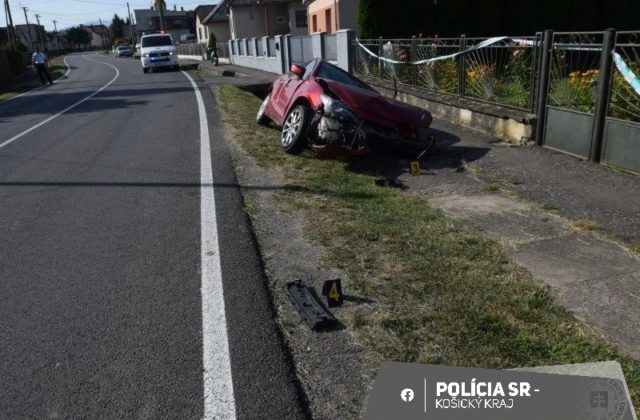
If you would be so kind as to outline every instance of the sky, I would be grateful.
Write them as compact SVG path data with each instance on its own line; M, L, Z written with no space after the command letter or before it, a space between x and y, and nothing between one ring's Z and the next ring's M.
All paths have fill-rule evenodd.
M27 16L29 23L36 23L36 14L40 14L40 23L48 30L54 31L53 21L56 20L58 30L81 24L98 24L101 18L103 24L110 25L112 19L115 14L124 19L128 17L126 1L114 0L101 1L95 0L62 0L58 1L44 0L9 0L12 17L14 25L26 23L22 7L28 7ZM186 10L192 10L201 4L215 4L218 0L199 2L171 0L166 0L167 9L173 10L174 4L179 11L182 6ZM148 9L153 4L153 0L129 0L132 17L134 16L134 9ZM3 7L2 19L0 26L6 26L6 18Z

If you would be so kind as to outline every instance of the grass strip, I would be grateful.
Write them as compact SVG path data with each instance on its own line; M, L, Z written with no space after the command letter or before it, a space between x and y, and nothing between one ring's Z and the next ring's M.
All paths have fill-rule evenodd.
M549 288L512 262L497 243L447 217L421 196L374 185L376 174L354 172L348 163L318 159L310 151L300 156L289 156L280 150L278 129L256 126L254 122L260 100L251 94L231 85L220 85L217 93L225 122L233 126L235 138L243 149L259 166L280 170L288 184L278 195L283 204L302 210L305 234L328 250L329 262L348 274L354 292L375 302L356 306L347 310L343 320L370 349L377 359L372 361L372 370L385 360L491 368L505 368L614 360L622 364L635 407L640 408L640 364L635 360L621 355L616 346L599 337L587 325L576 319L554 300Z

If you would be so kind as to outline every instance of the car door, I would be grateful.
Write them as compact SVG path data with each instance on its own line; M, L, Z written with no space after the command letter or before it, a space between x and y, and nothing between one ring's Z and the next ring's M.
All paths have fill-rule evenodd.
M276 111L281 118L282 122L285 119L288 106L294 96L296 91L304 81L303 79L291 73L287 78L283 78L281 86L274 99L274 107Z
M278 105L278 100L282 93L283 88L287 83L290 75L282 76L275 81L272 88L270 102L272 110L275 115L270 115L274 120L279 123L284 119L282 107Z

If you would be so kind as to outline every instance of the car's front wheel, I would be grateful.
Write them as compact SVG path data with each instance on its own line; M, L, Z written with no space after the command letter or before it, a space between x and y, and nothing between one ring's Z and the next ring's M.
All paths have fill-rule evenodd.
M149 69L150 68L144 68L143 66L143 71L144 73L148 73Z
M298 105L291 110L287 116L283 126L281 137L281 145L285 152L292 154L297 154L302 152L307 145L307 128L312 115L312 111L309 107L302 105Z
M257 124L262 125L268 125L270 121L270 118L265 114L265 110L267 105L270 98L270 93L264 100L261 105L257 113L256 120Z

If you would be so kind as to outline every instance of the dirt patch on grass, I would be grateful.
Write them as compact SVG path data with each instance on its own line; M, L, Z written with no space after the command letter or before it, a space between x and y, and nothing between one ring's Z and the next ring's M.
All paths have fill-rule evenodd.
M497 243L446 216L431 206L423 196L376 186L374 182L377 174L358 170L356 166L341 162L321 160L309 153L294 157L280 151L277 130L252 125L260 100L232 86L222 85L217 95L225 114L225 121L234 127L236 139L241 148L262 170L277 174L283 187L273 194L281 212L289 212L301 234L323 250L319 255L323 267L339 269L348 281L346 291L358 296L359 303L344 308L338 316L372 357L362 358L371 373L384 360L494 368L503 368L610 360L621 361L636 406L640 406L640 366L637 361L620 355L616 347L598 336L594 330L576 319L556 302L548 287L532 278L530 274L514 264ZM364 395L345 395L345 399L363 400ZM286 321L301 325L296 317Z

